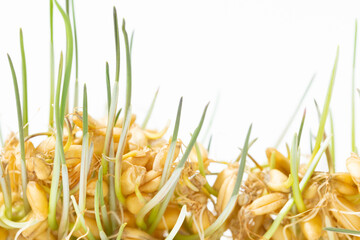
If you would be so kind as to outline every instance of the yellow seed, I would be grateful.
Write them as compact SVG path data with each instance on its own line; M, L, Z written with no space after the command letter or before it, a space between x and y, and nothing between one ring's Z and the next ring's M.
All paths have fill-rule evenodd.
M276 169L271 169L268 175L265 175L265 180L266 184L270 189L270 190L279 192L288 193L290 192L290 187L288 184L288 177L282 172Z
M36 157L31 159L33 159L33 162L35 174L39 180L45 180L49 178L51 174L51 167L43 160L39 158Z
M90 196L94 197L95 195L95 188L97 183L97 179L95 178L90 180L89 181L87 185L86 192L88 196ZM108 193L108 185L103 179L102 183L103 191L103 196L106 197Z
M89 210L93 210L94 208L94 197L88 196L86 198L86 209Z
M162 171L164 167L169 149L170 147L171 146L167 144L163 146L162 146L160 150L156 155L154 160L153 163L152 169L156 171ZM181 141L177 141L172 162L174 162L178 156L180 151L181 145Z
M130 213L136 215L145 204L141 201L139 200L135 194L130 194L126 199L125 203L126 207ZM145 193L143 196L144 197L146 201L149 201L151 199L151 195Z
M162 176L159 176L150 181L144 184L140 187L140 190L141 192L150 193L157 191L160 185L161 177Z
M46 154L53 152L55 150L56 140L54 136L50 136L44 140L37 146L36 151L37 152L43 154L45 153Z
M150 158L150 156L151 150L147 147L144 148L144 149L137 151L139 150L132 151L135 153L134 156L132 156L126 159L126 161L127 161L133 165L141 166L145 167L148 162Z
M234 165L231 165L219 173L215 182L213 186L213 187L216 191L220 191L220 189L224 182L226 178L233 175L237 173L238 165L238 164Z
M132 193L134 193L135 189L136 186L140 186L140 184L146 172L146 170L144 167L132 165L121 175L121 187L122 193L126 196Z
M134 150L138 150L143 148L147 146L148 142L143 130L140 127L136 126L134 127L132 127L129 131L131 135L131 136L128 142L130 151Z
M272 153L274 152L275 154L275 168L281 171L286 175L289 175L290 169L290 162L288 158L287 158L274 148L267 148L266 150L266 154L269 162L270 162Z
M43 232L48 228L48 223L47 219L29 227L22 232L22 234L25 238L30 239L32 239L36 237Z
M322 234L322 220L319 214L318 214L313 217L309 219L305 219L305 220L300 222L300 226L303 233L308 240L316 240L320 238Z
M138 239L145 240L155 240L157 239L153 237L145 232L140 230L136 228L125 227L123 234L123 239L130 240L140 240Z
M85 221L85 225L89 228L89 230L93 235L96 239L99 239L100 237L98 228L96 222L96 220L92 218L86 217L84 217ZM74 235L72 236L79 237L85 234L87 232L82 228L72 234Z
M117 120L119 121L117 121L115 126L119 128L122 128L124 123L124 117L122 117ZM133 124L136 120L136 115L134 114L132 114L130 122L130 126L134 125Z
M218 197L215 208L216 208L216 211L220 213L221 212L224 210L227 204L231 197L232 192L236 181L236 176L234 175L231 176L225 179L224 183L221 187L219 192Z
M94 147L94 154L98 156L102 156L103 151L104 147L105 139L105 135L93 135L91 139L93 143Z
M0 240L6 240L8 236L8 231L5 229L1 227L0 228Z
M206 149L202 144L198 143L197 143L199 147L200 153L203 159L204 164L208 158L208 153ZM193 162L197 163L198 161L197 152L195 147L193 147L190 153L189 157L191 162Z
M43 232L33 239L36 240L56 240L56 239L50 232L46 231Z
M67 152L65 152L65 158L66 160L71 159L80 159L81 157L82 150L82 146L80 145L71 145Z
M358 189L351 176L349 173L340 173L342 174L337 174L332 177L330 182L331 182L333 188L338 192L343 195L353 195L358 194Z
M291 237L291 233L288 227L286 230L281 224L276 230L271 239L274 240L289 240L293 239Z
M157 227L158 230L171 230L174 226L175 225L181 210L178 206L174 205L169 205L166 210L163 216L164 216L164 220L160 221L158 226ZM165 225L166 223L166 227Z
M344 198L336 195L334 195L330 203L331 208L335 211L331 211L332 215L334 216L341 227L348 229L360 231L360 217L352 213L360 211L359 206L353 204Z
M271 193L258 198L251 203L248 208L255 215L262 215L271 213L275 212L285 205L284 204L287 202L287 196L281 193Z
M194 223L192 223L192 230L194 234L198 233L198 229L197 229L196 225L200 228L202 224L202 230L204 230L208 228L216 219L216 217L207 209L205 209L202 214L202 222L198 221L200 220L200 212L195 216L196 224Z
M350 159L349 157L346 161L346 165L347 169L352 177L355 183L359 186L360 186L360 159L356 154L352 153Z
M318 195L318 191L319 185L317 182L313 182L309 184L308 185L303 192L303 198L309 200L313 199Z
M136 220L134 215L128 211L126 210L124 210L124 222L128 224L125 226L130 227L136 227Z
M27 185L26 194L30 205L32 210L34 213L36 218L40 220L46 219L47 218L48 210L48 202L46 194L42 187L37 183L33 181L29 181Z
M89 131L93 131L93 130L106 127L104 124L88 115L88 127ZM74 116L73 114L73 119L72 119L75 125L82 129L83 127L83 118L82 120L83 112L81 111L75 111Z

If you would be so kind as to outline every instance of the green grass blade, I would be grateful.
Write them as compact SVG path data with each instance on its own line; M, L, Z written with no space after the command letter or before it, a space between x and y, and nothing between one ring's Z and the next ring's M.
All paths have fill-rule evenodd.
M78 106L79 91L78 82L78 52L77 33L76 22L75 13L74 0L72 0L72 15L73 25L74 37L75 55L75 73L76 79L75 79L74 98L74 108L77 108Z
M130 107L131 101L131 97L132 79L131 58L130 50L129 46L128 35L126 31L125 23L125 19L123 19L122 30L124 36L126 52L126 62L127 72L126 91L126 95L125 112L125 116L127 116L129 107Z
M336 74L337 66L339 55L339 46L337 49L335 61L333 68L331 77L326 97L321 117L317 135L316 137L315 144L312 154L311 159L309 163L311 163L320 147L320 145L324 135L325 127L326 122L330 104L332 93L333 88Z
M198 125L194 132L186 149L181 159L178 163L174 171L168 181L164 185L150 201L146 203L144 207L141 209L136 217L136 223L140 228L145 229L147 228L146 224L144 220L145 215L149 212L158 204L164 199L168 196L172 195L176 185L180 177L181 172L190 153L195 144L202 127L206 115L207 109L209 104L207 104L203 112L202 116Z
M119 82L120 68L120 51L119 34L119 29L118 24L117 11L115 7L113 9L114 30L115 39L116 53L116 69L115 82Z
M234 208L236 203L241 184L246 164L246 159L248 151L249 142L252 126L251 124L250 126L247 133L246 139L244 143L243 149L243 153L240 162L236 179L235 185L233 189L231 197L224 210L217 218L214 223L212 223L209 227L205 229L204 233L204 237L207 237L216 232L224 223L230 215ZM194 240L199 239L199 235L193 235L187 236L178 234L175 238L175 239L188 240Z
M177 234L181 227L185 219L186 215L186 205L183 205L181 209L180 213L176 222L173 228L169 234L165 239L166 240L170 240L174 239L175 235Z
M21 156L21 172L22 192L26 193L27 181L27 172L25 156L25 148L24 135L22 117L22 113L21 106L20 97L17 79L14 67L11 59L9 55L8 53L8 59L10 67L12 73L13 83L15 95L16 104L18 120L19 136L19 141ZM24 206L26 213L30 211L30 207L26 194L24 194L23 195L23 200Z
M145 118L141 126L142 129L145 129L150 118L153 111L153 107L154 108L157 97L158 95L159 89L158 87L157 91L156 91L150 106L148 110Z
M301 137L304 124L306 115L306 110L305 108L303 115L301 123L299 128L298 135L297 143L299 147L300 143Z
M354 236L360 236L360 231L351 230L347 229L337 228L331 227L327 227L323 229L326 231L328 231L335 232L340 234L344 234Z
M118 232L116 240L121 240L124 229L126 227L127 223L123 223L120 227Z
M134 35L135 31L132 31L131 37L130 40L130 54L132 54L132 50L133 46Z
M98 175L98 181L96 182L95 193L94 206L95 214L95 218L96 222L99 232L104 232L101 221L99 207L100 209L100 193L101 195L100 188L100 174L102 178L102 167L100 167Z
M311 87L316 75L314 74L311 79L306 88L294 112L290 118L284 129L278 139L275 145L274 146L275 148L279 148L278 147L282 141L288 130L294 119L302 104L302 103L307 95L308 92L310 88Z
M54 124L54 108L55 88L55 74L54 55L54 50L53 31L53 0L50 0L50 6L49 4L50 14L50 92L49 111L49 131L53 130Z
M73 37L71 25L69 17L64 11L58 3L57 0L54 0L57 7L64 20L66 33L66 53L65 68L63 85L62 87L61 102L59 106L60 108L60 123L62 123L63 125L65 113L67 103L69 86L70 81L72 64L73 56Z
M327 148L330 142L330 138L328 137L321 146L307 170L304 176L299 185L300 189L300 192L304 190L314 171L323 154ZM276 217L272 224L265 234L263 236L264 239L271 239L271 238L281 223L284 217L285 217L292 207L294 203L294 199L292 198L287 201L287 202Z
M7 180L9 179L6 177L5 178L4 170L2 164L0 164L0 184L3 195L4 202L5 208L5 216L9 219L11 220L12 218L12 201L10 184Z
M106 63L106 82L107 96L108 112L110 111L111 101L111 89L110 82L109 65L107 61Z
M303 200L299 185L298 170L300 158L300 153L298 147L297 136L295 133L293 140L291 149L290 162L290 169L293 180L292 189L292 193L298 212L302 213L302 212L306 211L306 207Z
M209 122L205 130L200 142L204 144L207 138L208 134L209 134L215 118L216 116L217 111L220 100L220 94L218 93L216 98L215 101L214 107L211 114Z
M28 99L27 94L28 96L27 85L27 77L26 62L24 44L23 37L23 33L21 27L20 29L20 47L21 51L22 67L22 106L23 116L22 114L23 119L24 137L26 137L29 135L28 116Z
M84 217L81 213L79 208L76 202L76 200L74 196L72 194L71 199L71 200L73 204L73 206L78 218L79 218L80 222L80 224L83 230L86 232L88 231L88 229L86 225ZM90 240L96 240L91 232L89 231L87 236L86 237Z
M51 183L49 202L49 210L48 219L49 227L53 230L57 230L58 226L56 218L56 208L59 195L58 194L59 183L60 177L60 173L61 161L60 157L59 148L55 148L55 155L53 165L53 171ZM60 96L61 84L63 65L63 54L61 51L59 65L57 85L56 98L56 106L59 102ZM58 136L58 132L60 132L62 128L61 129L61 125L59 125L60 129L57 130L56 146L57 145L62 146L62 139L60 140ZM58 112L58 107L54 107L55 112Z
M355 27L354 46L353 58L352 73L352 87L351 92L352 90L351 101L351 138L352 148L352 152L357 153L356 143L356 139L355 134L356 134L355 127L355 76L356 62L356 58L357 38L357 18L355 21Z

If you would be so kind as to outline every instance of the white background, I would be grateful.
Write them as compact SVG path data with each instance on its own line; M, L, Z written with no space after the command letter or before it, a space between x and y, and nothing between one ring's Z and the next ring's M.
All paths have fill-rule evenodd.
M148 127L161 128L169 118L174 123L178 99L184 95L184 102L180 136L186 140L196 126L206 102L211 101L209 119L217 95L219 95L219 103L212 129L213 138L212 157L219 160L234 160L243 141L248 127L253 122L253 137L260 137L250 153L260 162L266 162L264 149L274 144L297 104L312 75L316 73L316 79L301 110L285 139L289 143L292 135L298 129L303 109L307 108L307 117L301 145L303 153L309 153L309 131L316 133L318 120L313 101L315 97L322 107L334 60L337 46L340 45L340 58L331 107L334 115L337 165L339 170L345 170L345 159L350 155L350 128L351 78L355 19L360 16L360 1L354 1L237 1L122 1L75 1L79 49L79 79L81 84L87 83L88 88L90 115L104 117L106 102L105 73L105 61L109 61L112 81L115 74L115 51L113 30L112 7L117 6L120 21L125 16L129 34L135 29L133 52L133 109L141 123L156 89L160 87L159 97ZM11 74L5 53L10 53L17 71L18 79L21 82L21 68L19 44L19 28L23 27L28 74L30 117L30 129L31 133L47 130L49 91L49 20L48 1L2 1L0 5L0 107L1 127L5 135L11 130L17 130L16 113ZM64 25L55 7L55 40L56 62L58 62L60 50L65 50ZM123 58L121 86L124 94L124 79L125 62ZM360 75L357 70L357 87ZM123 94L119 104L123 106ZM355 110L360 111L358 103ZM281 150L286 150L283 144Z

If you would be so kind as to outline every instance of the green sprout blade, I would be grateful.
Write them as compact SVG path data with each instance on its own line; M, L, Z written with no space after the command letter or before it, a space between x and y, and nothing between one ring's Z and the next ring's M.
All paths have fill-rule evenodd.
M118 24L117 11L115 7L113 8L113 12L114 30L115 39L116 53L116 69L115 82L119 82L120 68L120 51L119 34L119 29Z
M158 190L160 190L168 179L170 174L170 170L172 162L173 156L174 156L177 139L180 123L181 114L183 98L181 96L179 103L177 113L176 120L172 137L169 149L166 158L164 166L164 170L163 170ZM160 205L157 205L157 206L153 208L150 214L149 218L149 222L152 224L157 217L159 223L160 220L162 215L161 211L159 214L159 211Z
M217 218L214 223L212 223L209 227L205 229L204 233L204 237L207 237L216 232L224 223L230 215L234 208L236 203L241 184L243 176L245 170L247 153L248 153L249 142L252 126L251 124L250 126L247 133L246 139L244 143L243 149L243 153L240 162L236 179L235 185L233 189L231 197L225 208ZM194 240L199 239L199 235L193 235L187 236L178 234L175 238L175 239L190 240Z
M122 158L125 146L127 135L130 127L131 117L131 106L128 113L128 115L125 115L125 121L123 129L121 133L117 151L116 153L115 162L115 192L117 197L119 201L123 204L125 203L125 199L121 191L121 168Z
M26 195L27 181L27 172L25 156L25 150L24 133L23 128L22 115L20 97L17 79L14 67L11 59L9 55L8 56L7 54L10 67L12 74L14 88L16 104L17 109L18 121L19 134L19 138L21 157L21 180L22 184L23 200L25 211L28 212L30 211L30 206Z
M185 219L186 215L186 205L183 205L180 212L179 216L173 228L169 234L166 238L165 240L170 240L174 239L175 235L177 234L181 227Z
M118 232L116 240L121 240L124 229L126 227L127 223L123 223L120 227Z
M132 54L132 50L133 46L134 35L135 31L132 31L131 37L130 40L130 54Z
M140 228L145 229L147 228L146 224L144 220L145 215L149 212L167 196L165 195L172 195L170 190L176 185L180 177L181 172L190 153L195 144L202 127L206 115L207 109L209 104L207 104L203 112L202 116L198 125L191 137L190 141L181 159L178 163L173 173L169 179L153 198L143 206L139 212L136 217L136 223Z
M106 233L109 234L113 233L112 232L110 221L108 217L108 214L105 199L103 193L103 177L102 166L100 166L98 175L99 191L99 204L101 212L102 220L104 224Z
M84 85L83 96L83 142L82 146L81 163L80 168L79 199L79 208L81 212L84 212L86 203L86 197L87 177L88 173L87 171L87 167L89 164L89 160L91 163L91 156L88 156L89 141L88 124L88 115L87 98L87 94L86 85Z
M353 58L352 73L352 87L351 92L352 90L351 99L351 138L352 148L352 152L357 153L356 142L355 133L356 135L355 126L355 76L356 58L357 38L357 18L355 21L355 27L354 46Z
M114 125L115 126L119 118L122 111L122 108L120 108L116 114L115 118Z
M50 0L50 49L50 92L49 111L49 131L53 130L54 124L54 106L55 88L55 74L54 55L54 50L53 31L53 0Z
M337 49L335 61L333 68L329 85L323 109L320 120L320 122L317 135L316 137L315 144L312 154L311 159L309 163L311 163L320 147L320 145L324 135L325 127L326 122L330 104L332 93L333 88L335 80L336 73L338 60L339 56L339 46Z
M122 30L124 36L126 51L126 62L127 72L126 91L126 95L125 112L125 116L127 116L128 112L131 102L131 97L132 79L131 58L130 50L129 46L128 35L126 31L125 24L125 19L123 19Z
M95 218L96 222L99 232L104 232L102 225L99 208L100 208L100 189L100 183L99 179L96 183L95 192L94 206L95 214ZM100 180L100 173L102 176L102 169L100 170L99 168L99 174L98 172L99 177L98 177Z
M61 164L60 155L60 151L59 147L56 147L55 151L55 155L53 165L53 173L51 183L49 202L49 210L48 219L49 227L53 230L57 230L58 226L56 219L56 207L59 195L58 192L60 176L60 170ZM61 51L59 65L56 96L56 103L58 104L60 96L61 84L62 73L63 67L63 55ZM60 146L61 149L62 147L62 138L58 137L59 131L60 133L62 129L61 125L59 125L60 129L57 129L56 134L57 135L56 140L56 146ZM55 112L58 112L58 107L54 108Z
M74 35L75 53L75 75L76 79L75 79L74 98L74 109L78 107L78 99L79 89L78 84L79 86L78 79L78 50L77 37L77 33L76 22L75 13L74 0L71 0L72 6L72 11L73 29Z
M69 4L69 0L65 0L65 2L66 6L65 4L66 14L69 15L69 8L70 8Z
M213 135L211 135L209 139L207 149L208 153L210 153L211 146L212 142Z
M278 147L282 141L287 132L289 128L296 116L302 104L302 103L307 95L308 92L310 88L311 87L316 75L314 74L311 79L306 88L295 110L286 125L286 126L279 137L275 145L274 146L275 148L279 148Z
M330 120L331 136L332 136L331 138L330 151L331 155L332 163L333 168L331 170L330 168L330 173L335 173L336 169L335 154L335 139L334 126L332 114L331 109L329 114Z
M62 211L61 218L58 231L58 235L59 239L63 239L67 234L69 226L69 217L70 203L69 182L68 171L67 167L65 163L64 162L61 166L63 192L62 197L63 195L62 202Z
M6 218L10 219L11 221L12 217L12 205L11 190L8 180L5 176L2 164L0 164L0 184L3 195L5 208L5 212Z
M71 25L69 17L64 11L58 3L57 0L54 0L57 7L63 18L65 24L66 36L66 53L65 68L63 85L62 87L61 104L59 105L60 109L60 123L63 124L64 120L65 112L67 103L70 78L71 76L71 72L73 56L73 37Z
M115 173L114 164L115 163L111 162L109 164L109 174L108 178L109 186L109 207L110 211L115 212L116 212L117 208L117 203L115 189L115 178L114 180ZM117 223L116 219L114 215L110 215L111 231L112 232L117 227ZM114 157L114 144L112 140L110 145L109 152L109 157L112 158Z
M84 217L81 213L79 208L76 202L76 200L74 196L72 194L71 199L72 203L75 211L80 221L80 224L83 230L88 233L87 236L86 237L90 240L96 240L92 233L90 231L88 232L88 226L87 228Z
M306 211L306 207L302 198L302 197L299 185L298 170L300 158L300 152L298 148L297 136L295 133L293 140L291 151L290 160L290 168L293 181L292 188L292 192L295 203L297 208L300 213Z
M351 230L347 229L337 228L331 227L327 227L323 229L326 231L329 231L338 233L343 234L354 236L356 236L360 237L360 231Z
M206 182L204 186L207 191L211 194L215 196L218 196L218 192L210 186L206 179L206 173L204 168L203 157L202 157L200 149L197 143L195 143L195 147L197 155L199 170L201 175L205 178Z
M302 137L302 132L305 120L306 114L306 110L305 108L303 115L301 123L299 129L298 133L298 137L297 142L298 146L300 145L301 135Z
M20 29L20 47L21 51L22 67L22 104L23 116L22 114L23 119L24 137L26 137L29 135L28 116L28 99L27 94L28 96L27 85L27 79L26 62L24 44L23 37L23 33L21 27Z
M109 65L107 61L106 63L106 82L107 96L108 112L110 111L111 101L111 89L110 82Z
M327 148L330 143L331 137L328 137L323 143L321 146L307 170L304 176L299 185L300 189L300 192L304 190L314 171L323 154ZM263 236L264 239L271 239L271 238L281 223L283 219L287 214L290 210L294 204L294 198L290 198L278 214L272 224L268 230Z
M145 129L150 118L153 111L153 107L154 108L157 97L158 95L159 89L158 87L157 91L156 91L150 106L146 114L146 116L141 126L142 129Z

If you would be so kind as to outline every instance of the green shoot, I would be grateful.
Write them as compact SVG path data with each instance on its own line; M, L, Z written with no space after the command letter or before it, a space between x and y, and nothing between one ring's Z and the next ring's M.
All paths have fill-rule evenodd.
M54 50L53 31L53 0L50 0L50 92L49 119L49 131L53 130L54 124L54 106L55 88L55 76L54 57Z
M204 132L204 133L200 142L203 143L205 143L207 137L210 131L213 124L213 122L215 118L217 111L218 106L220 101L220 93L218 93L216 98L215 101L214 107L211 115L210 118L208 125Z
M102 168L101 165L99 171L98 175L99 193L99 204L101 212L102 218L102 220L105 226L105 230L107 234L111 234L112 231L111 228L110 222L108 216L107 209L104 196L103 195L103 175Z
M111 90L110 81L109 66L108 62L106 62L106 81L107 97L108 111L110 111L111 101Z
M25 156L25 148L24 135L22 117L21 105L19 91L17 79L14 67L11 59L9 55L8 53L8 59L10 67L12 74L14 88L17 111L18 119L19 136L19 140L21 156L21 172L22 192L26 193L27 183L27 172ZM28 212L30 211L30 207L26 194L24 194L23 195L23 200L25 211Z
M115 126L119 118L122 111L122 108L120 108L116 114L115 121L114 122L114 126Z
M355 134L356 134L355 127L355 73L356 61L356 57L357 37L357 18L355 21L355 27L354 46L353 58L352 73L352 87L351 92L352 90L351 101L351 138L352 148L352 152L357 153L356 143Z
M269 165L270 169L275 169L276 163L276 155L275 151L273 152L272 153L270 159L270 164Z
M300 192L304 190L314 171L323 154L328 146L330 142L330 138L328 137L320 147L308 168L304 176L299 185L300 189ZM294 198L290 198L287 202L276 217L272 224L268 230L263 236L264 239L271 239L271 238L281 223L283 219L287 214L290 210L294 204Z
M94 206L95 214L95 218L98 229L102 240L108 239L108 238L103 229L101 220L100 215L100 210L99 212L100 204L99 200L100 198L100 193L102 196L102 192L100 190L100 185L102 181L102 179L100 183L100 179L102 178L102 167L100 167L98 175L98 181L96 182L95 193Z
M83 230L88 233L86 237L90 240L96 240L92 233L89 230L88 232L88 227L86 225L84 217L81 212L76 202L76 200L74 196L72 194L71 199L71 200L73 204L74 209L80 221L80 224Z
M130 54L132 54L132 49L133 45L134 35L135 31L132 31L131 37L130 40Z
M49 227L53 230L57 230L58 226L56 219L56 207L59 195L58 192L59 183L60 175L60 167L61 163L59 157L59 149L55 149L55 156L53 164L53 173L52 177L50 193L49 202L49 208L48 221ZM58 75L56 97L56 103L58 104L60 96L61 82L63 66L63 54L61 51L59 64ZM62 141L57 135L56 144L62 147ZM57 132L61 132L61 126L60 124L60 129L57 130ZM54 107L55 111L56 113L58 108L58 107Z
M121 175L121 166L122 158L125 146L127 136L129 128L130 128L131 116L131 106L128 111L128 115L125 116L125 121L124 125L120 138L117 151L116 153L115 168L115 192L117 197L119 201L123 204L125 203L125 199L121 192L121 181L120 183Z
M288 130L301 106L314 80L316 75L314 74L311 79L307 86L307 87L304 92L298 104L288 122L286 126L279 137L274 147L277 148L279 148L278 147L282 141Z
M213 135L211 135L209 139L207 150L209 154L210 152L212 141Z
M72 16L74 32L75 53L75 73L76 79L75 79L74 98L74 109L78 107L78 98L79 89L78 84L79 86L78 79L78 52L77 35L76 22L75 13L74 0L71 1L72 5Z
M309 165L311 164L320 147L320 145L322 141L324 135L325 127L326 122L329 109L330 102L336 74L337 66L339 55L339 48L338 46L335 61L333 68L331 77L325 101L322 113L320 120L320 124L318 130L317 137L316 135L315 145L312 154L310 162L309 160Z
M83 96L83 118L82 116L83 122L83 141L81 159L80 173L79 194L79 208L81 212L84 212L86 203L86 196L87 178L88 172L86 171L88 164L89 166L88 161L91 161L91 157L89 160L87 157L89 144L88 123L88 117L87 96L87 92L86 85L84 85Z
M340 234L344 234L354 236L358 236L359 238L360 234L360 231L351 230L347 229L337 228L331 227L327 227L323 229L326 231L328 231L335 232Z
M116 51L116 69L115 82L119 82L120 68L120 51L119 34L119 29L118 25L117 12L115 6L113 9L114 28L115 41Z
M207 191L211 194L215 196L218 196L218 192L210 186L206 179L206 173L204 168L203 157L202 157L200 149L197 143L195 143L195 147L197 155L198 163L199 170L201 175L205 178L206 182L204 186Z
M179 216L173 228L169 234L166 238L165 240L170 240L174 239L175 235L177 234L181 227L185 219L186 215L186 205L183 205L180 212Z
M293 140L291 151L290 160L290 166L291 174L293 179L292 188L292 194L297 208L300 213L306 211L306 207L302 198L301 192L299 186L298 170L300 158L300 152L298 148L298 144L297 140L298 138L296 134L295 133Z
M142 129L145 129L150 118L157 98L159 90L159 89L158 87L157 91L156 91L150 106L148 110L145 118L141 126Z
M306 115L306 110L305 108L303 115L300 127L298 133L298 137L297 142L298 146L299 146L301 138L303 128Z
M24 44L23 37L23 33L21 27L20 29L20 44L22 63L22 97L23 123L24 133L24 137L26 137L29 135L28 116L28 99L27 94L28 96L27 89L27 79L26 62Z
M118 232L116 240L121 240L124 229L126 227L127 223L123 223L120 227Z
M236 182L231 196L225 208L217 218L214 223L212 223L209 227L205 229L204 233L204 237L207 237L216 232L225 222L232 212L237 200L243 176L245 170L246 162L246 158L248 150L249 142L252 126L253 125L250 125L246 138L243 148L243 153L244 153L241 158L236 178ZM174 239L191 240L199 239L199 235L193 235L187 236L178 234Z
M167 196L171 196L173 194L176 185L180 177L181 172L190 153L194 145L199 134L205 118L206 112L208 107L208 103L204 110L200 121L192 136L188 145L181 159L177 165L170 178L151 200L145 204L145 206L141 209L136 217L136 223L141 229L146 229L146 224L144 220L145 215L149 212ZM165 212L167 206L167 202L166 204L161 205L160 212L162 208ZM157 214L161 217L163 215Z
M132 79L131 60L130 50L129 45L128 37L125 26L125 19L123 19L122 31L124 36L126 51L126 60L127 72L126 91L126 95L125 112L125 116L127 116L129 107L130 107L131 101L131 97Z

